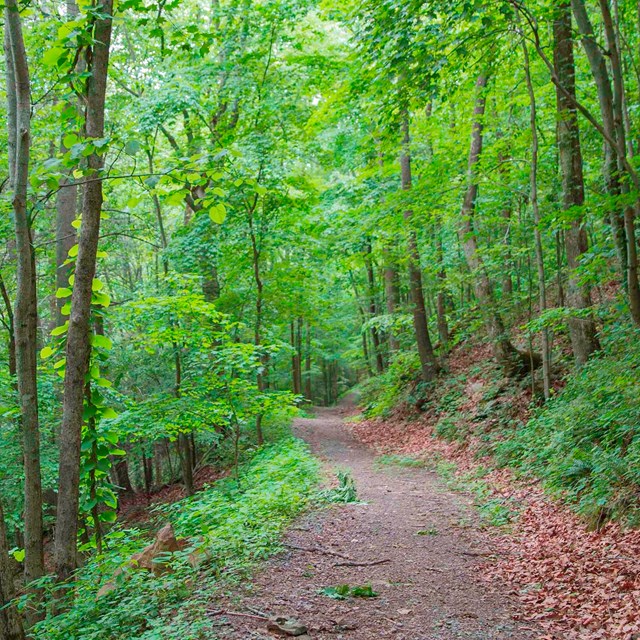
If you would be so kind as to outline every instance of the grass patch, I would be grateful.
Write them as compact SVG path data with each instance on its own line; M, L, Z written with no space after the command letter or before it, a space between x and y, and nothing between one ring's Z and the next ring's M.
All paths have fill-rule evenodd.
M391 454L386 454L377 457L375 460L375 464L379 467L394 467L417 468L424 468L428 466L426 460L417 457Z
M327 587L320 590L319 593L333 599L340 600L344 600L348 598L374 598L378 596L377 592L373 591L371 585L351 586L347 584Z
M208 559L198 571L187 562L187 552L173 554L170 572L160 577L141 571L127 571L117 589L104 597L96 598L99 587L112 577L117 569L127 565L132 554L142 549L149 542L139 530L115 530L108 537L109 551L92 559L78 572L73 608L55 617L49 615L32 630L34 640L208 640L216 636L205 612L213 593L246 582L252 568L278 550L280 538L285 527L317 498L318 464L302 441L290 438L259 451L240 471L240 483L227 477L189 499L157 508L156 513L159 520L172 522L177 536L189 539L191 549L203 552Z
M604 349L577 373L570 377L564 390L540 409L528 423L515 430L497 446L496 455L498 463L515 467L526 475L540 478L551 495L570 503L594 529L610 519L622 521L633 526L640 525L640 378L640 342L637 330L613 325L603 336Z

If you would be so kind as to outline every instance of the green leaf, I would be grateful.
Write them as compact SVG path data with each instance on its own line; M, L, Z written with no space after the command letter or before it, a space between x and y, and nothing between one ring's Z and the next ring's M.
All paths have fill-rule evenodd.
M55 337L55 336L59 336L64 334L67 332L69 324L67 320L64 324L54 328L51 332L51 335Z
M11 554L16 561L20 563L24 561L26 553L25 554L25 549L15 549L11 551Z
M126 142L124 150L128 155L133 156L137 154L141 149L141 145L139 141L133 139Z
M117 515L115 511L111 510L112 511L106 511L102 512L99 514L99 518L102 522L109 523L115 523L117 519Z
M208 212L210 219L214 222L218 224L222 224L226 217L226 206L222 203L218 203L210 208Z
M60 287L56 292L56 298L60 298L59 299L68 297L72 295L72 291L70 288Z
M49 346L47 346L40 350L40 356L42 359L46 359L52 356L55 352L53 348Z
M109 295L101 292L93 293L92 300L92 304L98 305L100 306L107 307L110 305L111 299Z
M94 334L91 339L92 344L93 346L107 350L111 350L113 345L112 341L107 337L103 335L98 334Z
M64 48L60 47L54 47L48 50L43 54L42 62L45 67L56 67L62 58L66 57L66 52Z
M78 136L74 133L70 133L66 135L65 135L63 139L63 144L66 149L69 149L79 142L79 140Z

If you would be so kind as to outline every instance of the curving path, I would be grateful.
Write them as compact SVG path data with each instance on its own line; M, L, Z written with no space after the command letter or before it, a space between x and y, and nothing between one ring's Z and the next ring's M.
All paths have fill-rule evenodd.
M465 497L448 491L434 473L423 469L383 468L375 463L375 454L355 440L344 423L343 416L349 410L348 402L338 408L318 408L314 419L297 419L294 429L326 463L331 474L337 469L349 469L356 483L359 498L364 503L340 506L307 516L287 536L288 552L275 558L256 577L247 593L238 596L228 607L236 611L250 610L296 618L310 629L308 637L315 639L373 640L379 638L394 638L398 640L522 640L540 637L532 627L516 622L512 617L508 599L504 594L490 593L478 578L478 563L487 561L490 554L487 537L474 526L474 513ZM229 626L219 628L220 638L271 638L263 621L256 618L229 616ZM352 585L370 584L379 595L375 598L338 601L318 593L319 589L346 583ZM385 562L368 566L343 566L351 560L358 562Z

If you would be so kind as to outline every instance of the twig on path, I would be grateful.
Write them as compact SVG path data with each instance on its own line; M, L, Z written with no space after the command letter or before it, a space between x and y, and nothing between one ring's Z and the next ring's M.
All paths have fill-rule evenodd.
M211 616L216 616L223 615L228 616L243 617L252 619L265 620L269 620L269 617L261 615L249 614L245 613L228 611L223 609L218 610L208 610L207 613Z
M304 547L288 543L284 543L283 547L284 546L291 549L313 553L318 553L338 557L348 561L353 562L353 559L343 554L326 549L318 547Z
M266 614L266 613L258 609L245 604L245 608L252 613L256 614L257 615L262 616L268 619L271 617Z
M384 559L380 560L367 562L354 562L352 561L335 563L334 566L337 567L363 567L380 565L386 563L391 562L391 559Z

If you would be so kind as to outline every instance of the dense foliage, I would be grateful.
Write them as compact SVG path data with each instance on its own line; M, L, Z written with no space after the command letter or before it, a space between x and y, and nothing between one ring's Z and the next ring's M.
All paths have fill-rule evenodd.
M480 434L487 451L536 475L595 519L623 518L636 510L639 481L635 367L640 308L636 225L640 207L638 96L640 92L637 4L628 0L502 0L498 2L413 0L174 0L4 1L2 114L8 125L0 135L0 232L6 248L0 266L2 345L0 435L0 602L12 600L16 572L35 603L25 611L28 626L39 622L40 579L72 591L81 553L103 557L112 543L122 498L180 483L193 496L202 468L235 466L277 437L272 426L302 403L331 404L362 380L371 415L387 415L400 401L440 417L435 434L463 441L470 433L462 413L469 367L456 367L452 355L484 341L492 388L485 401L497 427ZM526 396L536 415L525 427L497 401L506 388ZM11 640L23 638L12 607L0 608L0 628ZM90 615L79 607L64 617L65 625ZM199 508L217 510L215 498L207 494Z
M314 496L317 464L300 441L285 439L278 444L264 449L240 470L239 482L232 478L222 479L194 496L167 506L158 506L153 513L159 523L172 521L177 536L187 542L185 548L170 557L171 571L159 578L151 574L130 569L113 579L116 572L147 544L143 531L135 529L114 529L107 538L108 549L85 565L77 576L74 606L65 613L47 618L34 628L34 637L50 640L74 638L78 640L109 638L122 640L168 638L195 640L207 637L212 629L205 611L213 593L245 580L255 563L266 558L277 549L281 531L292 519L309 505ZM109 580L115 580L116 588L102 596L95 595ZM200 560L196 567L188 560L195 555Z

